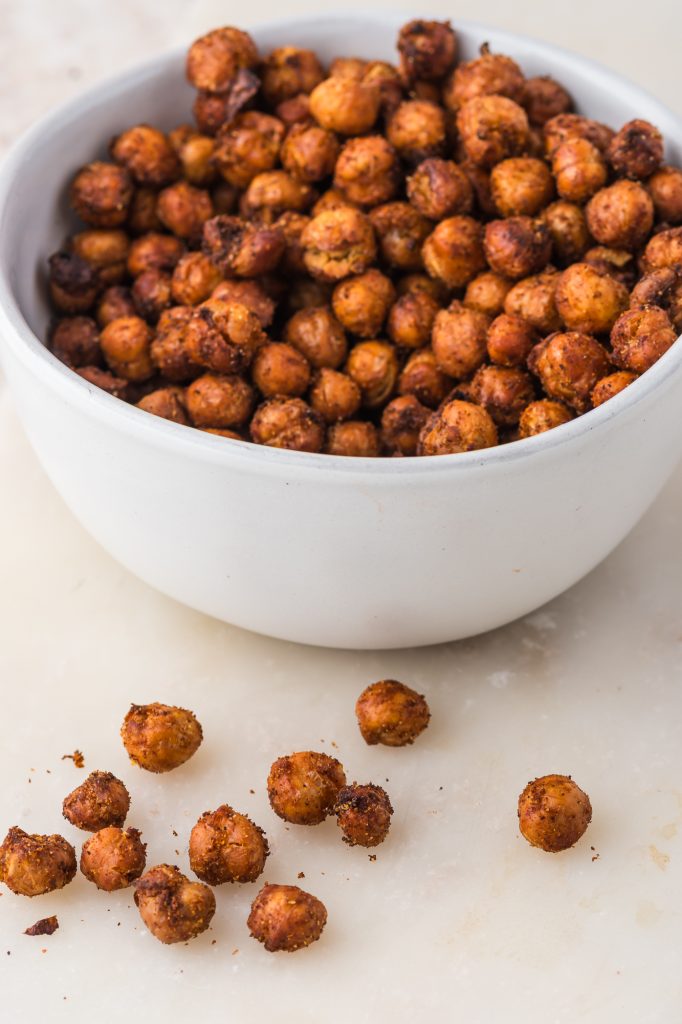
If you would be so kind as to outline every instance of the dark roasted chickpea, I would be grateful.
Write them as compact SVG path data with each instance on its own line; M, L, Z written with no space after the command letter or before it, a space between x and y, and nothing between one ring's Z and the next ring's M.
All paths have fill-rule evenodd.
M210 888L203 883L189 881L176 866L162 864L151 868L136 881L134 899L144 924L155 937L165 944L188 941L206 930L209 926L215 912L215 898Z
M135 277L150 269L172 272L185 251L185 247L182 241L172 236L153 232L142 236L134 240L131 245L128 253L127 268L130 275Z
M555 333L543 341L531 352L528 365L538 377L548 397L564 402L580 414L590 409L590 395L598 380L608 374L611 368L608 352L589 334L572 331Z
M161 230L162 226L156 212L157 208L158 193L156 189L148 187L136 187L134 192L126 224L127 229L134 235L142 235L152 232L157 232Z
M610 186L602 189L591 199L586 208L586 213L588 228L595 239L603 245L618 249L637 250L643 245L652 230L654 218L654 208L652 199L644 186L637 182L622 179Z
M75 849L60 835L28 834L18 826L10 828L0 847L0 880L15 894L30 897L40 895L60 889L72 881L77 869Z
M111 286L104 291L98 301L95 314L98 326L103 329L109 322L120 317L136 315L136 310L130 289L124 286Z
M316 368L327 367L335 369L339 367L346 357L347 349L346 339L342 326L326 305L301 309L287 323L284 330L284 339L302 354L311 365Z
M277 398L268 399L256 411L251 421L250 428L251 439L256 443L272 447L299 451L320 452L324 442L324 427L322 419L300 398Z
M101 348L108 366L114 374L129 381L138 382L147 380L154 374L154 367L151 361L150 350L152 333L147 323L138 316L120 318L109 323L102 332L100 338Z
M492 318L497 316L503 312L505 299L514 284L500 275L492 271L486 271L476 276L467 286L463 301L467 307L478 311Z
M132 705L125 717L121 730L123 743L131 762L150 772L161 773L169 771L182 765L196 752L202 741L203 735L201 726L192 711L155 702L147 705Z
M176 236L191 241L196 241L200 238L203 225L214 213L211 197L206 190L197 188L185 181L179 181L160 192L157 205L157 214L161 222Z
M216 166L226 182L237 188L246 188L257 175L274 169L277 163L285 132L284 125L279 119L257 111L248 111L237 116L221 133L216 144L214 159Z
M257 64L259 57L255 43L249 34L236 28L226 27L213 30L195 41L190 48L187 56L186 69L187 78L196 89L219 93L228 89L240 70L253 68Z
M551 119L557 116L571 111L573 104L571 97L561 84L549 76L539 76L526 79L522 102L526 110L531 125L542 127Z
M564 200L560 200L548 205L541 215L547 225L551 237L554 259L557 264L564 267L582 259L590 244L590 236L583 210L579 205Z
M294 824L313 825L320 823L331 813L339 791L346 782L345 770L338 760L323 753L304 751L278 758L271 766L267 781L268 796L273 811L281 818Z
M622 284L629 290L633 287L637 276L637 266L633 253L625 250L613 249L603 246L597 246L588 250L583 257L583 261L600 271L607 273Z
M598 269L587 263L576 263L566 269L559 278L556 288L555 296L556 308L564 324L569 330L593 334L602 334L609 331L622 311L628 307L628 290L609 273Z
M227 302L211 298L198 307L186 326L184 340L187 354L194 363L221 374L241 373L250 365L257 350L267 341L257 316L246 307L236 302Z
M569 113L563 113L552 118L545 123L543 130L546 154L551 159L556 149L566 141L578 138L586 139L594 145L604 155L614 135L613 130L598 122L577 114Z
M343 834L343 841L352 846L374 847L382 843L388 834L393 809L387 793L382 787L373 784L361 785L355 782L340 791L334 811Z
M264 945L269 952L292 952L308 946L319 939L327 920L327 912L323 903L315 897L296 886L265 884L253 902L247 923L251 935Z
M524 409L535 397L535 390L530 375L517 367L484 365L478 369L470 385L470 395L473 400L487 411L498 428L506 428L516 426Z
M204 252L223 273L229 276L246 277L259 277L275 269L283 254L286 243L282 232L278 228L251 224L238 217L219 215L204 223L202 248Z
M529 403L522 413L519 422L519 438L525 438L539 434L568 422L573 418L573 414L563 403L544 399Z
M560 278L559 272L552 268L537 275L530 276L514 285L508 293L504 305L505 313L520 317L540 332L546 334L561 329L562 321L557 310L555 298L557 285Z
M166 272L156 269L149 269L138 276L134 281L131 292L137 315L151 323L155 323L163 311L172 304L172 276Z
M677 332L673 327L667 312L656 306L641 306L628 309L619 316L612 328L611 335L614 362L621 368L640 374L650 368L671 346L677 340Z
M253 178L241 200L240 209L243 217L256 220L263 224L271 224L282 214L287 211L303 212L312 205L315 194L310 186L298 180L283 170L275 170L259 174Z
M91 317L75 316L64 318L58 321L51 332L49 340L51 350L59 360L72 368L101 364L102 356L99 340L99 333L97 325Z
M572 780L570 776L548 775L528 783L519 798L518 807L519 826L521 833L530 844L549 852L558 852L572 847L583 835L591 821L592 809L589 798Z
M294 124L290 129L282 145L281 158L283 167L295 178L306 183L314 183L328 177L333 173L339 152L339 142L332 133L316 125L304 122Z
M418 19L409 22L401 28L397 43L403 75L408 80L420 79L430 81L436 81L443 78L452 68L455 63L458 48L456 35L449 22L427 21Z
M514 367L525 366L526 360L538 340L536 332L532 325L520 316L503 313L494 319L488 328L487 337L487 351L492 362L502 367Z
M387 332L391 341L402 348L419 349L429 344L433 324L440 307L439 303L427 292L417 291L404 294L394 303L390 310L387 325Z
M453 72L444 88L443 99L446 107L452 111L456 111L472 99L484 96L495 95L507 97L517 102L522 102L525 94L525 82L523 74L517 63L510 57L500 54L492 54L485 47L478 58L459 64Z
M469 376L484 362L486 355L486 337L490 322L487 316L464 306L461 302L455 301L445 310L441 310L435 318L432 335L432 347L437 363L441 370L450 376L459 379Z
M73 825L86 831L95 832L108 826L122 826L129 810L130 796L125 785L110 772L95 771L63 800L63 816Z
M484 237L484 250L489 265L496 272L512 280L516 280L540 273L549 264L552 248L551 237L547 226L543 220L526 217L512 217L502 220L493 221L486 225Z
M254 383L264 397L285 396L302 396L306 391L310 382L311 374L310 366L306 358L294 347L286 343L270 342L261 347L255 357L252 369L252 375Z
M429 157L441 156L444 152L447 139L446 123L444 111L438 104L427 100L414 99L402 102L390 116L386 126L386 136L389 142L403 159L411 163L417 163Z
M474 192L475 204L482 215L487 218L497 216L497 209L493 200L490 184L490 173L484 168L476 165L468 160L463 160L460 165L468 178Z
M578 204L586 202L606 184L608 173L606 163L599 149L585 137L570 138L555 149L552 155L552 170L556 183L557 191L561 198Z
M328 210L314 217L304 230L301 240L304 248L304 260L307 270L313 277L326 281L338 281L352 274L363 273L376 258L376 243L372 226L368 218L358 210L347 207L334 210Z
M419 435L431 413L430 409L425 406L413 395L404 395L394 399L386 405L383 411L381 421L381 441L388 452L406 456L412 456L416 454Z
M185 394L182 388L175 386L168 386L153 391L143 396L137 404L138 408L151 414L170 421L184 425L189 425L185 401Z
M393 199L398 192L402 176L395 150L382 136L374 135L351 139L345 143L338 157L334 170L334 187L341 192L352 202L362 206L375 206Z
M431 222L406 202L392 202L374 208L369 215L371 223L376 233L382 258L390 267L403 271L417 271L422 269L422 246L432 228Z
M128 129L112 141L111 152L114 159L125 167L136 182L142 185L161 187L177 179L181 170L180 161L166 135L158 129L145 124L141 124Z
M283 123L288 128L298 124L311 124L311 117L309 107L309 95L301 93L277 105L275 109L275 114Z
M370 745L381 744L395 747L409 745L427 728L430 718L430 711L425 697L403 683L392 680L383 680L372 684L363 691L357 700L355 710L360 731L365 742ZM482 411L473 407L478 413Z
M528 145L529 139L528 119L523 108L509 98L497 94L472 98L457 111L457 128L468 159L473 163L487 170L504 159L522 154Z
M251 280L225 280L215 286L211 294L211 298L224 302L235 302L244 306L256 315L263 328L270 326L274 317L275 303L258 282Z
M310 405L327 423L331 424L349 419L356 414L360 407L361 401L361 392L357 385L348 375L323 366L317 373L309 394Z
M75 234L70 241L70 250L87 262L97 273L98 280L104 286L116 285L122 281L126 273L126 263L130 242L128 235L123 230L109 229L92 229Z
M49 257L49 288L51 301L59 312L70 314L84 313L90 310L96 300L99 289L99 282L97 272L89 263L74 253L58 252Z
M463 287L479 273L486 268L486 259L483 244L483 233L481 224L469 216L461 215L441 221L424 242L422 249L424 265L429 275L435 278L451 289Z
M213 886L231 882L254 882L262 872L269 852L267 840L263 831L246 816L235 811L224 803L214 811L204 813L191 830L189 845L189 860L192 871L203 881Z
M368 132L373 128L379 113L381 97L379 90L376 86L342 77L332 76L319 83L310 94L310 113L317 123L326 130L344 135L360 135Z
M373 340L362 342L354 346L349 353L345 371L355 381L361 392L363 405L371 410L380 407L391 397L395 389L399 369L396 351L394 346L384 341Z
M265 60L261 73L263 95L270 106L274 107L301 94L308 94L324 79L324 72L318 59L312 51L291 46L284 46L273 50Z
M126 221L133 196L133 183L127 170L115 164L99 161L94 161L84 166L76 175L71 184L69 196L71 205L78 216L86 223L96 228L117 228Z
M168 380L175 382L184 382L199 374L202 370L191 359L187 350L185 334L187 325L195 312L191 307L177 306L163 312L159 319L151 345L150 352L152 363Z
M255 394L250 385L240 377L232 375L205 374L192 382L186 390L184 402L193 426L201 428L226 429L239 427L247 422L255 406Z
M374 458L380 456L380 441L379 434L375 426L368 421L352 420L347 420L334 424L329 428L325 450L326 454L348 457L355 457Z
M642 259L642 269L646 273L665 268L678 269L682 267L682 226L661 231L653 236L647 244Z
M596 408L608 400L614 397L637 379L637 374L627 371L621 370L602 378L594 387L591 394L592 407Z
M287 311L292 314L304 309L326 305L330 302L333 288L332 284L306 276L293 278L290 282L285 299Z
M83 846L80 859L80 870L85 877L96 885L98 889L110 892L126 888L142 875L146 862L146 845L141 839L141 834L136 828L129 828L124 831L121 827L109 826L103 828L87 840Z
M645 305L655 305L665 309L677 331L682 333L682 266L678 271L669 267L665 267L645 275L638 283L632 291L630 297L630 306Z
M552 200L554 192L554 185L550 171L544 161L529 157L517 157L504 160L493 168L490 178L491 194L498 211L503 217L523 216L533 216L538 213Z
M86 366L76 369L76 373L85 380L115 397L127 400L129 388L129 382L106 371L97 366Z
M672 225L678 225L682 223L682 170L676 167L664 166L653 175L646 184L653 201L657 217L660 221Z
M635 119L625 124L612 139L607 151L607 158L617 174L622 177L638 180L645 180L658 170L663 160L663 137L656 127L645 120Z
M395 289L390 279L374 268L362 274L349 278L337 284L332 296L332 308L337 319L346 330L360 338L375 338L380 332L390 308L395 299Z
M459 166L452 161L436 158L428 158L420 163L407 181L407 192L410 202L423 216L439 221L451 216L470 213L473 205L473 189L467 176Z
M445 288L442 283L430 277L424 273L411 273L398 278L396 282L396 287L398 296L409 294L424 293L432 298L441 306L447 302L448 294L448 289Z
M205 254L198 252L189 252L180 259L173 272L171 283L172 300L178 305L195 306L209 298L222 280L222 276L220 272Z
M201 133L209 137L216 136L221 129L231 120L230 115L230 91L215 93L199 90L193 104L192 109L198 129Z
M399 377L398 388L400 395L413 395L424 405L432 409L437 408L446 397L452 388L453 380L442 372L431 349L427 348L413 353L408 359Z

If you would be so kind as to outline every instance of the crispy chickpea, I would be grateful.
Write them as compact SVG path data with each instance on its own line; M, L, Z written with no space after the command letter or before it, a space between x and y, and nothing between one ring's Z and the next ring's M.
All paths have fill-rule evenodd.
M49 258L49 292L53 304L59 312L70 314L84 313L90 310L98 296L99 284L97 272L90 264L74 253L57 252Z
M503 312L506 297L513 286L512 282L492 271L486 271L476 276L467 286L463 301L467 307L487 315L492 318L497 316Z
M247 277L258 277L275 269L284 253L285 241L282 231L277 228L250 224L238 217L226 215L219 215L204 223L202 248L204 252L221 271L228 276Z
M187 350L186 341L186 327L195 312L191 307L179 306L164 311L159 319L150 349L151 363L169 380L175 382L183 382L200 373L202 369L192 361Z
M523 74L517 63L511 58L502 54L493 54L484 46L479 57L458 65L455 69L445 85L443 97L445 105L449 110L455 112L471 99L491 95L505 96L517 102L523 101L525 90L525 82Z
M619 316L612 328L611 335L614 362L622 368L640 374L650 368L673 344L677 338L677 332L673 327L667 312L656 306L641 306L628 309Z
M80 859L80 870L85 877L96 885L98 889L110 892L127 888L143 873L146 862L146 845L141 839L141 834L136 828L129 828L124 831L121 827L109 826L103 828L87 840L83 846Z
M393 199L398 192L402 176L400 167L395 150L382 136L373 135L350 139L345 143L339 155L334 168L334 187L341 192L352 202L362 206L375 206Z
M298 180L283 170L274 170L256 175L251 181L241 200L240 209L242 216L259 221L264 224L270 224L286 211L302 212L308 209L312 204L315 194L310 186Z
M188 941L206 930L209 926L215 912L215 898L210 888L203 883L189 881L176 866L162 864L151 868L135 882L134 900L144 924L155 937L165 944Z
M614 397L637 379L637 374L627 371L622 370L608 375L597 382L591 393L591 401L594 409L608 400Z
M332 308L337 319L346 330L360 338L374 338L379 334L392 304L395 300L395 289L390 279L374 268L364 273L344 280L335 287L332 297Z
M651 231L654 219L654 207L651 197L642 184L622 178L612 185L599 191L588 203L586 210L588 228L595 239L603 245L618 249L637 250L645 242Z
M608 352L589 334L572 331L555 333L539 344L529 357L529 367L539 378L543 388L548 397L564 402L580 414L590 409L590 395L598 380L608 374L611 368Z
M179 305L195 306L209 298L222 280L222 276L220 272L205 254L194 251L186 254L180 259L173 272L171 282L172 300Z
M450 392L453 382L451 378L442 372L437 363L436 358L432 351L427 348L413 353L408 359L400 375L398 383L398 390L400 395L413 395L424 405L432 409L437 408Z
M283 123L288 128L298 124L303 124L310 123L311 119L309 107L309 95L301 93L277 105L275 109L275 114Z
M110 772L93 771L86 780L66 797L63 802L63 815L73 825L86 831L95 832L108 826L122 826L129 810L130 797L126 786Z
M317 123L326 130L344 135L361 135L370 131L376 122L380 107L380 92L376 86L336 76L332 76L319 83L310 94L310 113Z
M371 784L363 785L354 782L340 791L334 810L337 818L337 823L343 832L343 841L352 846L374 847L382 843L388 834L393 809L387 793L381 786Z
M520 216L534 216L549 203L553 196L554 188L551 174L544 161L529 157L520 157L504 160L493 168L490 179L492 197L499 212L505 217Z
M316 368L327 367L337 369L345 359L347 351L347 342L342 326L326 305L301 309L287 323L284 330L284 339L302 354L311 365Z
M315 897L296 886L265 884L253 902L247 923L251 935L264 945L268 952L292 952L308 946L319 939L327 920L327 912L323 903Z
M530 781L519 797L518 808L519 827L522 834L529 843L548 852L559 852L573 846L583 835L591 821L592 809L589 798L572 780L570 776L549 775Z
M181 240L169 235L152 232L135 239L132 243L128 252L127 267L129 273L133 278L150 269L172 272L185 251L185 246Z
M352 202L341 192L338 189L330 188L323 193L313 206L312 211L313 216L317 216L321 213L331 210L335 210L345 208L358 209L357 205Z
M427 100L413 99L402 102L390 116L386 126L386 136L389 142L403 159L411 163L417 163L429 157L441 156L444 152L447 139L445 115L443 109L436 103Z
M309 825L319 824L331 813L340 789L346 784L346 776L342 765L338 760L323 753L305 751L278 758L271 766L267 781L268 796L273 811L281 818L294 824Z
M465 103L457 112L457 128L468 159L478 166L489 169L504 159L522 154L529 143L529 129L527 116L523 108L509 98L498 95L488 95L474 98Z
M172 304L172 276L166 272L156 269L149 269L141 274L135 279L131 291L136 314L151 323L155 323L163 311Z
M160 231L162 227L157 215L158 190L148 187L136 187L134 192L126 224L127 229L134 235L140 235Z
M158 195L157 214L161 222L175 235L183 239L195 241L200 238L203 224L214 215L213 206L210 195L206 190L197 188L185 181L180 181L166 188Z
M300 94L309 94L324 79L324 72L318 59L312 51L291 46L283 46L275 49L269 54L264 63L261 74L263 95L270 106L274 107Z
M678 225L682 223L682 170L675 167L665 166L656 172L647 182L647 187L652 198L658 220L671 225Z
M463 287L479 273L486 268L486 259L483 243L483 233L481 224L469 216L461 215L441 221L424 242L422 249L424 265L429 275L442 282L447 287L453 289Z
M234 302L244 306L256 315L263 329L270 326L274 317L275 303L267 294L261 284L253 280L233 280L221 281L215 286L211 294L211 298L227 303Z
M613 249L603 246L597 246L588 250L583 257L583 261L601 272L607 273L630 290L634 284L637 276L637 267L633 253L625 250Z
M177 151L181 163L182 175L190 185L200 188L205 188L213 184L216 178L217 172L214 161L215 145L215 139L207 135L193 132L185 139Z
M394 393L399 369L396 351L394 346L384 341L372 340L356 344L350 351L346 365L346 372L355 382L361 391L363 406L370 409L381 407Z
M333 173L339 153L339 142L332 133L316 125L304 122L294 124L289 130L282 146L281 159L284 169L296 179L306 183L314 183L328 177Z
M192 711L155 702L147 705L132 705L125 717L121 730L123 744L132 762L149 772L160 773L169 771L182 765L196 752L202 741L203 735L201 726Z
M419 435L431 413L430 409L425 406L413 395L405 395L394 399L386 405L383 411L381 421L381 440L387 451L404 456L414 456L416 453Z
M493 200L490 184L490 175L489 171L465 159L460 164L470 182L474 193L475 203L480 213L485 217L496 217L497 209Z
M611 141L607 151L607 158L618 176L638 180L648 179L659 168L663 161L663 138L659 130L646 120L636 119L625 124L616 134Z
M0 848L0 880L15 894L30 897L40 895L60 889L72 881L77 869L75 849L60 835L28 834L18 826L10 828Z
M396 282L396 287L398 296L421 293L426 294L432 298L441 306L447 302L448 294L448 290L444 287L442 283L430 277L424 273L411 273L398 278Z
M108 324L101 333L100 340L101 348L108 366L113 373L129 381L138 382L147 380L153 375L154 367L151 360L150 351L152 333L147 323L138 316L118 318Z
M665 268L679 269L682 265L682 226L659 232L652 237L647 244L642 259L642 267L645 273Z
M364 59L356 57L335 57L332 61L329 68L329 76L341 78L353 81L361 81L365 73L368 62Z
M203 881L213 886L231 882L254 882L262 872L269 852L267 840L263 831L246 816L235 811L224 803L214 811L203 813L191 831L189 845L189 860L192 871Z
M630 294L630 306L643 305L656 305L666 310L674 327L682 334L682 266L678 271L667 266L644 276L637 284Z
M558 280L555 295L556 308L565 326L570 330L593 334L602 334L609 331L622 311L628 307L628 290L610 274L600 270L586 263L577 263L565 269Z
M76 369L76 373L85 380L109 394L115 397L124 399L128 399L129 382L110 373L97 366L85 366L80 368Z
M307 359L295 348L287 343L277 342L270 342L261 347L255 357L252 369L252 375L254 383L264 397L285 396L302 396L306 391L310 382L311 372Z
M546 154L551 159L555 151L560 145L569 140L579 138L587 139L604 155L615 133L608 127L596 121L574 113L564 113L556 116L547 121L543 128Z
M486 356L486 335L491 322L484 314L468 308L456 300L445 310L441 310L435 318L432 335L432 347L437 363L441 370L450 376L459 379L469 376L483 363Z
M225 27L216 29L197 39L190 48L187 56L186 69L187 78L196 89L219 93L228 89L240 70L253 68L257 64L259 57L255 43L248 33L232 27Z
M142 397L137 404L138 408L151 414L170 421L184 425L189 425L185 401L185 395L183 389L177 386L169 386L167 387L159 388Z
M455 162L434 157L421 161L407 181L407 194L411 204L424 216L437 221L456 215L470 213L473 206L473 190L467 175Z
M195 427L221 429L239 427L246 423L252 413L255 403L255 394L250 385L240 377L232 375L205 374L192 382L187 389L185 396L185 404L192 423Z
M360 695L356 703L355 712L361 734L366 743L370 745L381 744L395 747L409 745L427 728L430 718L430 711L425 697L401 682L393 680L382 680L368 686Z
M348 457L355 457L374 458L380 456L380 438L376 428L371 422L356 420L348 420L334 424L329 428L325 450L326 454Z
M307 270L313 277L326 281L338 281L352 274L363 273L376 258L376 242L372 225L367 217L359 211L351 208L342 208L324 212L314 217L304 230L301 240L304 248L304 260Z
M230 122L231 94L230 90L220 93L213 93L199 90L195 98L192 109L197 126L200 132L209 137L216 136L224 126Z
M323 418L325 422L331 424L349 419L356 414L360 407L361 401L361 392L357 385L348 375L323 366L317 373L309 394L310 407Z
M417 271L422 269L422 245L432 229L432 223L408 203L398 201L376 207L370 212L369 217L377 236L381 257L390 267L403 271Z
M75 234L70 241L70 249L89 264L96 271L99 282L105 286L116 285L122 281L126 273L126 263L130 241L128 236L124 231L115 229L91 229Z
M484 248L488 263L494 271L512 280L516 280L540 273L548 264L551 257L552 245L549 230L543 220L520 216L493 221L486 225L484 237Z
M562 321L557 310L555 298L557 285L560 278L560 273L552 268L537 275L530 276L514 285L508 293L504 305L504 312L510 315L519 316L540 332L545 334L561 329Z
M403 294L392 306L389 313L387 325L387 332L391 341L400 347L410 349L419 349L429 344L434 321L440 307L439 303L426 292L419 291Z
M586 202L606 184L608 173L606 163L599 149L586 138L579 137L568 139L556 148L552 155L552 172L555 178L557 191L561 198L578 204Z
M403 89L403 82L399 71L395 66L385 61L375 60L367 63L361 79L364 84L378 88L380 96L380 108L384 117L389 117L400 104L404 98Z
M430 81L436 81L443 78L452 68L455 63L458 47L456 35L449 22L427 21L419 19L408 22L401 28L397 44L401 62L401 69L407 80L420 79Z
M141 124L128 129L112 141L111 154L118 163L123 165L137 183L148 186L163 187L178 178L181 169L179 159L166 135L158 129L145 124Z
M546 207L542 214L542 218L547 225L550 234L555 263L564 267L582 259L590 244L590 237L584 212L579 205L563 200L559 200Z
M218 170L227 183L237 188L246 188L257 175L274 169L278 160L285 132L284 125L279 119L257 111L248 111L237 116L221 133L216 144L214 160Z
M109 322L120 317L136 315L136 309L130 288L117 285L108 288L103 292L98 301L95 314L98 326L103 329Z
M513 367L524 366L528 356L538 340L534 327L520 316L503 313L493 320L488 329L487 336L487 349L490 360L501 367Z
M526 110L530 122L532 126L542 127L551 119L557 116L571 111L573 102L569 94L561 84L549 76L537 76L526 79L522 103Z
M417 455L426 456L453 454L496 446L498 442L497 431L491 417L483 408L468 401L452 400L431 416L422 430L417 450Z
M72 207L81 220L95 228L117 228L126 221L133 196L133 186L131 178L127 170L113 163L94 161L84 166L76 175L71 184L69 196Z
M563 403L545 399L532 402L522 412L519 422L519 438L525 438L539 434L568 422L574 418L573 414Z
M59 360L72 368L101 364L102 356L97 325L91 317L75 316L64 318L58 321L51 332L49 341L51 350Z
M324 426L321 417L299 398L276 397L267 400L256 411L251 421L250 428L251 439L256 443L272 447L299 451L320 452L324 442Z
M516 426L524 409L535 398L535 390L531 378L525 371L515 367L484 365L478 369L470 385L471 398L486 410L498 428L507 428Z

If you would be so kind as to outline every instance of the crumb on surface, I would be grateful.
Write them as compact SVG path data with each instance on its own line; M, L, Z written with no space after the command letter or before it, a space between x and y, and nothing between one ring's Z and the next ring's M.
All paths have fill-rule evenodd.
M77 749L71 754L66 754L62 756L61 760L65 760L69 759L73 761L75 767L79 768L83 768L85 765L85 761L83 753Z
M31 936L46 935L51 935L58 929L59 925L57 916L51 916L37 921L31 926L24 931L24 934Z
M305 875L303 871L299 871L297 875L297 878L300 879L305 878Z

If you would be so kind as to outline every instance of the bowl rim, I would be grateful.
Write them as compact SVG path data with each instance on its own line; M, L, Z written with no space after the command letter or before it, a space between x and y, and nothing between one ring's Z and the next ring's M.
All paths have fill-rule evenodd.
M148 79L182 59L187 47L177 47L109 77L47 112L14 143L0 165L0 346L6 345L26 368L37 375L46 386L61 393L64 398L127 434L142 435L147 442L176 452L183 451L220 465L248 461L248 469L330 471L335 474L388 479L448 473L510 465L544 454L560 446L571 445L591 433L605 434L625 409L638 406L671 377L680 372L682 353L680 339L648 370L614 398L550 431L487 449L427 457L380 458L350 457L278 449L242 440L222 438L156 417L107 393L80 377L54 356L30 328L13 293L2 248L9 196L25 162L30 160L46 135L63 121L81 116L117 91ZM627 96L645 101L651 117L678 127L682 146L682 120L644 89L590 59L526 35L488 27L477 22L457 19L455 28L488 37L496 48L529 45L540 54L566 61L583 76L592 78L601 90L616 87ZM366 10L345 15L331 11L308 16L294 15L250 24L253 32L285 30L305 25L307 32L333 23L392 27L415 14L405 11Z

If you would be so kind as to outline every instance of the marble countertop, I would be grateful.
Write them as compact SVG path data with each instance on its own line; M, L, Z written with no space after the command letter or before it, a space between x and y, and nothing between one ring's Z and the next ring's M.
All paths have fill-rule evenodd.
M134 801L128 823L143 828L151 863L166 860L187 869L187 833L202 810L226 801L253 816L271 838L267 879L300 883L326 902L330 919L322 941L297 956L270 956L248 936L245 921L258 884L217 889L218 912L211 930L188 946L162 947L142 927L128 891L106 896L80 877L64 891L28 902L3 889L0 898L0 987L3 1021L84 1023L99 1020L282 1022L497 1022L540 1024L673 1024L682 1001L682 618L681 469L630 537L589 577L543 610L504 629L472 640L421 651L352 653L307 649L249 634L192 612L152 591L113 562L76 523L45 477L22 434L8 394L0 381L0 768L3 778L0 831L15 823L31 831L60 831L79 846L82 836L61 818L61 798L94 768L109 769L127 781ZM213 0L122 1L107 10L84 0L0 0L0 149L43 111L106 75L222 22L243 20ZM676 56L682 13L671 1L654 0L633 15L612 1L575 0L568 18L552 4L487 0L478 20L546 38L600 59L644 85L682 113ZM371 861L366 850L345 848L332 821L315 829L288 827L270 812L264 787L269 764L278 754L310 747L340 756L350 777L384 784L397 810L390 838ZM571 773L592 798L595 818L583 842L565 854L551 857L529 848L516 831L516 797L529 778L554 771ZM192 707L204 725L205 742L191 763L166 777L148 776L128 763L117 732L128 705L155 699ZM433 723L413 748L366 748L354 726L353 701L367 683L386 676L402 679L428 694ZM21 933L38 918L55 913L61 926L53 937L29 938ZM275 10L273 0L256 0L248 9L252 24ZM61 757L77 748L85 753L85 772ZM441 0L431 10L457 18ZM312 5L291 0L292 14Z

